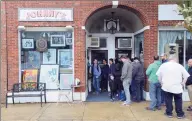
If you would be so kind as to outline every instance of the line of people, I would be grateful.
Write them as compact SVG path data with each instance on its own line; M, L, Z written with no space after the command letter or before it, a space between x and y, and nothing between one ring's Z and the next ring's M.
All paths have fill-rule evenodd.
M121 58L113 60L113 58L109 59L109 66L106 59L103 60L103 64L102 70L98 64L97 58L96 60L95 58L93 64L91 67L90 72L92 75L93 79L92 83L93 85L94 93L99 94L99 93L104 91L104 92L108 90L108 85L109 83L110 91L110 95L111 101L117 100L126 101L122 104L127 105L129 105L131 101L138 102L142 101L144 100L143 96L144 78L143 64L139 61L139 58L135 57L132 62L127 56L122 56Z
M177 118L182 120L185 116L185 112L184 114L183 107L182 94L186 86L187 86L189 94L190 99L192 102L192 59L189 59L188 64L189 68L187 73L186 69L183 66L179 64L176 56L174 55L170 55L168 60L166 59L167 55L164 55L163 59L164 59L163 63L162 64L159 60L159 56L154 56L154 63L150 64L146 71L146 75L148 76L149 86L149 90L151 102L150 105L145 109L153 111L157 110L161 110L161 106L165 104L166 108L165 115L172 119L173 115L173 112L172 114L173 109L173 105L172 104L174 98L175 105L175 109L177 114ZM192 112L192 106L189 106L187 110Z
M165 115L170 118L174 116L172 112L173 108L172 104L173 98L175 103L177 118L180 119L184 118L185 116L182 105L182 94L185 87L187 87L189 94L190 99L192 103L192 59L188 59L188 64L189 68L187 73L186 69L183 66L179 64L177 59L175 55L170 55L168 60L165 53L161 58L161 62L159 56L154 56L154 62L149 65L145 73L149 82L149 92L151 101L150 106L145 108L151 111L161 110L161 106L166 106ZM109 65L107 64L107 60L103 60L104 66L102 71L95 58L94 63L91 67L93 78L93 87L98 95L101 91L107 91L108 83L109 81L110 91L110 97L113 102L115 99L116 95L118 95L118 99L124 101L123 105L129 106L133 102L139 102L144 100L143 95L144 80L145 80L143 64L139 60L139 58L135 57L132 62L129 57L123 55L120 59L116 59L114 64L113 59L109 59ZM192 105L186 110L192 111ZM100 88L100 79L102 84L101 90ZM125 94L125 98L122 100L123 94Z

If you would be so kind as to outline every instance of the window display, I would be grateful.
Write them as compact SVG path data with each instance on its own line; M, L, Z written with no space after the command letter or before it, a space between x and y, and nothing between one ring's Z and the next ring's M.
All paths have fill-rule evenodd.
M181 64L187 69L187 62L189 58L192 58L192 37L190 32L186 31L187 32L180 30L162 30L160 31L159 32L159 55L164 54L162 53L166 53L166 45L174 45L178 46L177 52L176 52L178 56L179 62Z
M38 69L40 73L39 77L38 82L42 82L47 81L45 82L47 85L47 89L58 89L58 85L63 89L68 88L69 85L65 85L69 83L63 83L63 82L67 82L69 80L62 80L62 83L61 83L60 79L69 79L70 77L70 85L71 83L72 85L74 76L73 71L73 42L72 31L24 31L20 33L21 37L21 61L21 72L25 72L25 70L27 70L32 69L30 70ZM54 65L59 67L54 78L51 77L49 72L53 70L49 69ZM67 73L67 78L60 77L60 75L66 75ZM57 80L60 84L56 85L54 81L56 81ZM23 82L23 77L22 80Z

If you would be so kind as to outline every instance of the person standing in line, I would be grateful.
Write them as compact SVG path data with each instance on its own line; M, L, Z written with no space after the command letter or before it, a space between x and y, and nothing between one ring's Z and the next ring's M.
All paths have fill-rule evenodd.
M107 64L107 60L105 59L104 58L103 63L104 65L102 69L101 78L101 89L103 92L108 90L108 83L109 69L109 65Z
M133 60L132 67L133 65L132 76L132 81L131 85L133 94L132 95L133 101L138 102L140 102L142 99L142 94L141 94L143 91L141 88L142 81L144 81L144 76L143 67L140 62L138 57L135 57Z
M121 65L117 57L115 60L115 71L114 75L115 83L117 88L116 91L117 89L118 99L121 100L121 97L120 97L123 90L123 88L121 78L121 68L122 70Z
M109 83L111 95L110 93L111 102L112 101L116 100L115 99L115 92L116 90L114 77L115 73L115 65L112 58L110 58L109 61L110 66L109 69Z
M132 79L132 65L130 60L127 56L123 55L121 57L121 61L123 62L123 66L122 71L121 79L123 83L123 87L125 92L126 100L123 104L124 105L129 106L131 102L130 97L130 92L129 90Z
M159 56L154 56L154 62L151 64L149 66L146 71L146 75L148 76L149 86L149 92L151 101L150 106L145 109L150 110L155 111L157 107L158 110L161 110L161 85L156 74L156 73L161 65L161 62L159 60Z
M93 79L93 86L97 95L100 93L100 83L101 69L98 63L97 59L94 59L94 63L93 63L91 71L92 71Z
M173 116L172 112L173 108L172 102L174 97L175 106L175 109L177 114L177 118L179 119L183 119L185 116L184 111L183 113L182 102L182 97L183 89L187 80L187 79L190 75L189 74L183 66L179 64L177 59L175 55L170 55L169 60L169 61L161 65L156 74L157 75L159 80L161 83L163 91L165 91L165 95L166 109L165 115L169 117L170 118L174 117Z
M164 106L165 106L165 93L162 89L161 91L161 105ZM165 53L161 55L162 64L166 63L167 61L168 63L167 57L167 53L166 55Z
M189 59L188 61L188 65L189 69L188 67L188 72L190 75L187 80L186 85L186 86L188 90L189 96L191 103L192 104L192 59ZM192 105L191 105L190 105L187 110L188 111L192 111Z

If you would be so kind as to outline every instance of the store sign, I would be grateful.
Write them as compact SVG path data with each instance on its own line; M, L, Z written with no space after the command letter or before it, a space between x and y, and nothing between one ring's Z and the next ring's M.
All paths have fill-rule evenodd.
M19 8L18 11L18 17L19 21L73 21L73 9L68 9L52 8Z

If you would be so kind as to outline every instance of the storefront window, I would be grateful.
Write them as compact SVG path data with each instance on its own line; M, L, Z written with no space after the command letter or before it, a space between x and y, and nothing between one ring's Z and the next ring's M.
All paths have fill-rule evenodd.
M192 33L188 32L186 34L186 69L188 69L187 63L188 59L192 58Z
M59 85L60 89L66 89L70 88L70 85L73 84L73 40L72 31L61 32L53 31L52 32L48 31L40 31L42 32L36 31L37 32L31 31L23 32L21 32L21 71L24 72L26 70L32 70L36 69L39 73L38 77L39 77L37 81L41 81L39 79L41 75L40 71L41 69L41 65L59 65L58 78ZM47 44L46 48L41 48L44 46L43 43L39 42L39 40L44 40ZM55 87L47 87L47 89L57 89L57 87L53 85ZM22 79L21 79L23 82L23 72L22 75ZM48 81L45 83L49 83ZM43 49L45 50L40 50ZM51 84L46 84L49 85Z
M143 54L143 43L144 37L144 33L143 33L136 35L134 39L134 43L135 53L135 57L140 57L141 54Z
M168 48L170 47L171 49L171 46L175 46L174 50L173 48L175 54L178 56L179 62L179 63L183 65L184 63L184 50L183 52L184 48L184 31L172 31L167 30L163 31L159 31L159 55L160 55L164 53L169 54L167 55L171 54Z

